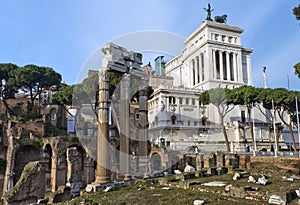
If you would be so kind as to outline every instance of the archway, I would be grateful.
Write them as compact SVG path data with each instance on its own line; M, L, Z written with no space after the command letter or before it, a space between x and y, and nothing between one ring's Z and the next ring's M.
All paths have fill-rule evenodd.
M26 164L32 161L39 161L41 158L41 153L39 149L32 145L26 145L21 147L16 151L15 155L15 159L13 173L13 185L17 184L16 183L19 179Z

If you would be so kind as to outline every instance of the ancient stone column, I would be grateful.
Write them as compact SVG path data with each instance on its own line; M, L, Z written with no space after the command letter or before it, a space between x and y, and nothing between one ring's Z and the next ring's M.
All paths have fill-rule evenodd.
M96 177L95 184L104 184L109 182L108 172L107 167L108 158L107 151L107 147L109 132L108 118L109 114L108 100L109 98L109 74L107 69L105 68L99 70L99 95L98 118L98 127L97 150L97 158Z
M148 120L147 111L148 113L147 106L147 101L148 99L147 94L147 90L146 86L142 86L139 92L139 167L144 167L145 169L139 171L143 171L145 172L145 176L148 176L148 150Z
M120 101L119 112L121 133L120 134L120 172L124 177L124 181L131 180L130 175L129 156L129 148L130 128L129 124L130 118L129 114L130 112L130 75L128 74L123 77L123 78L121 82L120 91Z

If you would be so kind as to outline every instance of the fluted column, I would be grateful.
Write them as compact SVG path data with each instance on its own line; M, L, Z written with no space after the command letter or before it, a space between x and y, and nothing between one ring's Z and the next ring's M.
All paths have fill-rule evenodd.
M121 89L120 96L120 105L119 109L120 119L120 126L121 130L120 137L120 173L124 176L124 180L130 180L131 177L130 177L129 148L130 128L129 124L130 118L129 114L130 112L130 75L128 74L122 78L120 89Z
M95 183L98 184L104 184L109 182L109 180L107 166L108 157L107 150L109 132L108 119L109 109L108 105L109 93L109 74L107 69L100 69L99 72L99 97L98 120L98 127L97 150L97 157L96 178Z
M139 140L139 166L145 168L144 170L140 170L140 171L144 171L145 175L146 176L149 170L148 169L148 126L147 101L148 99L147 94L147 90L146 86L142 86L142 87L139 92Z

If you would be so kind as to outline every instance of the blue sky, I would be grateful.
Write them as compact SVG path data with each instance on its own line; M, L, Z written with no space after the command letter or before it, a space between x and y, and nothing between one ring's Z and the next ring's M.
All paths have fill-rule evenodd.
M267 66L268 82L269 87L287 87L289 78L291 90L300 90L300 80L295 76L293 67L300 59L300 27L292 13L292 9L300 3L295 0L253 0L249 1L239 0L224 0L220 1L214 0L207 1L195 0L111 0L107 1L99 0L52 0L50 4L45 1L35 0L20 1L14 0L4 1L0 2L0 16L0 62L10 62L22 66L30 63L52 67L63 76L64 81L69 84L75 83L78 76L90 56L108 41L112 41L125 35L143 31L160 31L172 33L185 38L200 26L206 15L203 9L209 2L214 10L212 15L228 14L227 23L243 28L242 43L246 48L254 48L252 59L253 82L256 87L263 87L262 67Z

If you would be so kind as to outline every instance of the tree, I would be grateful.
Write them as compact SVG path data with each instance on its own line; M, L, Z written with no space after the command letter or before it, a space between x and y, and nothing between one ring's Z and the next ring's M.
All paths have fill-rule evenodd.
M67 112L72 116L74 117L69 111L68 107L72 105L72 99L75 85L69 86L68 84L67 86L60 87L58 91L54 93L53 98L53 103L55 104L62 105Z
M289 91L283 88L277 88L275 89L262 89L260 94L259 97L265 108L270 110L273 109L272 106L272 100L273 102L275 111L280 119L280 120L289 130L293 148L296 152L296 146L295 137L293 131L293 125L295 124L296 120L296 107L295 96L299 96L299 92L291 91ZM272 116L272 121L275 120L273 114ZM278 137L278 131L276 131L276 137ZM274 129L278 129L277 126L276 128L272 128Z
M14 87L8 84L8 79L9 81L11 71L12 71L18 68L18 66L14 64L10 63L3 63L1 64L0 65L0 96L1 100L6 108L9 114L12 114L12 111L8 104L6 100L10 98L14 98L14 95L16 91L12 88Z
M298 62L295 66L294 64L295 74L296 75L297 75L299 79L300 77L300 62Z
M299 19L300 21L300 5L299 3L298 7L294 7L293 9L293 13L298 21Z
M10 77L8 81L8 84L18 90L19 89L23 90L25 92L29 92L30 96L31 103L31 107L35 106L34 105L34 102L41 93L43 90L48 89L52 86L54 85L58 86L60 83L62 78L60 74L54 71L52 68L34 65L30 64L32 65L27 65L23 67L19 67L16 69L10 72Z
M255 141L253 127L251 119L251 111L255 103L259 102L258 93L258 89L257 89L254 87L245 85L234 89L230 92L231 96L232 102L234 105L242 105L246 106L247 110L247 121L250 131L252 142L252 147L254 148Z
M225 88L215 88L204 92L200 94L199 98L199 102L203 104L201 105L206 105L213 104L217 109L218 114L220 119L221 128L223 133L226 145L226 150L230 152L230 147L228 137L224 123L224 118L234 107L230 98L230 90Z

